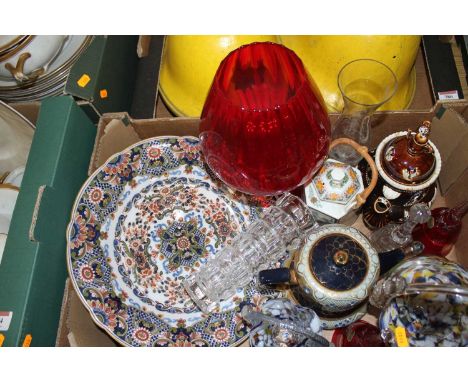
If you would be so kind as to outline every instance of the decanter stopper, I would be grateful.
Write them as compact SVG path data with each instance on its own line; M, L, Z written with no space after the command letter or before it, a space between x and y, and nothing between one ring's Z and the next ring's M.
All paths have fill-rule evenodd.
M430 121L423 121L423 123L419 127L415 135L414 136L414 142L419 145L422 146L426 145L429 140L429 135L430 131L431 123Z

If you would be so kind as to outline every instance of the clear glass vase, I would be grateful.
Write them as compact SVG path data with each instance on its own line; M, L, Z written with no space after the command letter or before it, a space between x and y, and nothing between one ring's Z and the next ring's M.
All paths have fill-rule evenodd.
M199 308L207 314L218 307L220 302L233 296L238 288L242 288L248 285L259 271L270 267L284 255L288 244L296 238L303 236L305 230L316 224L311 212L302 200L292 194L286 193L277 200L276 204L266 209L260 218L249 226L246 231L235 237L231 245L226 246L212 258L197 272L185 280L183 284L189 295Z
M389 67L378 61L370 59L359 59L348 63L340 71L338 77L338 85L344 101L344 110L332 128L332 139L340 138L344 137L352 139L361 145L368 146L370 139L370 117L379 107L392 98L397 88L397 80L395 75ZM355 149L349 146L339 145L330 152L329 157L354 166L362 159Z

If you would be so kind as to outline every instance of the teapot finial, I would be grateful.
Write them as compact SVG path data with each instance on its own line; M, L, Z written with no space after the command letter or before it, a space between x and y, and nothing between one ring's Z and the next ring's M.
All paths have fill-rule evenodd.
M421 126L419 126L414 138L416 144L423 145L427 144L429 137L430 132L431 122L426 120L422 122Z

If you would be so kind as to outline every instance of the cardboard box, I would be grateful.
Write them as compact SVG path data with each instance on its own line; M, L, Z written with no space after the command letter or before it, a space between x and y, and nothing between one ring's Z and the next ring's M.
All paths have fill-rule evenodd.
M130 110L135 84L138 61L137 48L139 36L96 36L85 52L81 55L73 66L68 77L65 87L64 92L75 97L79 105L83 107L93 121L97 121L102 114L107 112L124 111Z
M31 346L53 346L56 339L64 286L67 275L65 256L66 251L65 228L68 223L72 204L79 189L87 177L87 171L92 152L96 131L94 124L69 95L43 100L36 129L19 194L12 219L0 269L0 312L6 312L11 318L9 325L2 326L4 339L3 346L21 346L28 335L32 337Z
M140 38L138 51L140 59L138 64L136 81L131 109L128 109L131 116L138 119L153 118L155 109L154 104L157 97L159 80L159 72L164 36L141 36Z
M102 165L109 157L136 142L151 137L169 135L197 135L199 120L190 118L168 118L141 120L133 120L125 113L103 115L99 122L95 145L88 172L89 175ZM450 109L439 106L438 110L413 112L397 112L377 113L372 122L373 129L371 147L375 147L384 137L393 132L416 126L424 119L432 120L436 129L443 131L454 131L461 128L468 129L468 124L465 119L468 115L468 108L460 106ZM86 346L119 346L106 333L94 324L87 310L80 301L70 282L66 290L67 297L64 301L62 312L61 325L62 329L57 338L57 345ZM464 199L468 183L468 171L465 171L454 181L444 196L439 195L433 206L453 206ZM457 245L447 258L468 267L468 224L465 224ZM371 310L365 317L366 320L375 324L377 319L376 313ZM354 225L366 234L370 233L359 219ZM453 146L442 143L444 154L449 157ZM332 331L326 331L325 336L331 340ZM333 122L339 115L333 114L331 118ZM442 172L451 170L443 167ZM463 149L467 151L468 145Z

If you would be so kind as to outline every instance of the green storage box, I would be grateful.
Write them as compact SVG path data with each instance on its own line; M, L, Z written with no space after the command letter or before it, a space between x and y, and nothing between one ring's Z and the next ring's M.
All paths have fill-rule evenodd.
M67 272L66 261L66 242L65 233L74 199L86 178L96 133L96 127L85 113L70 96L61 96L43 101L23 180L11 223L8 238L0 267L0 321L0 333L3 337L3 346L22 346L25 340L32 346L54 346L59 322L61 305Z
M73 96L95 123L103 113L130 110L133 98L139 60L137 53L138 36L95 36L94 40L83 54L78 59L71 70L65 88L65 93Z

